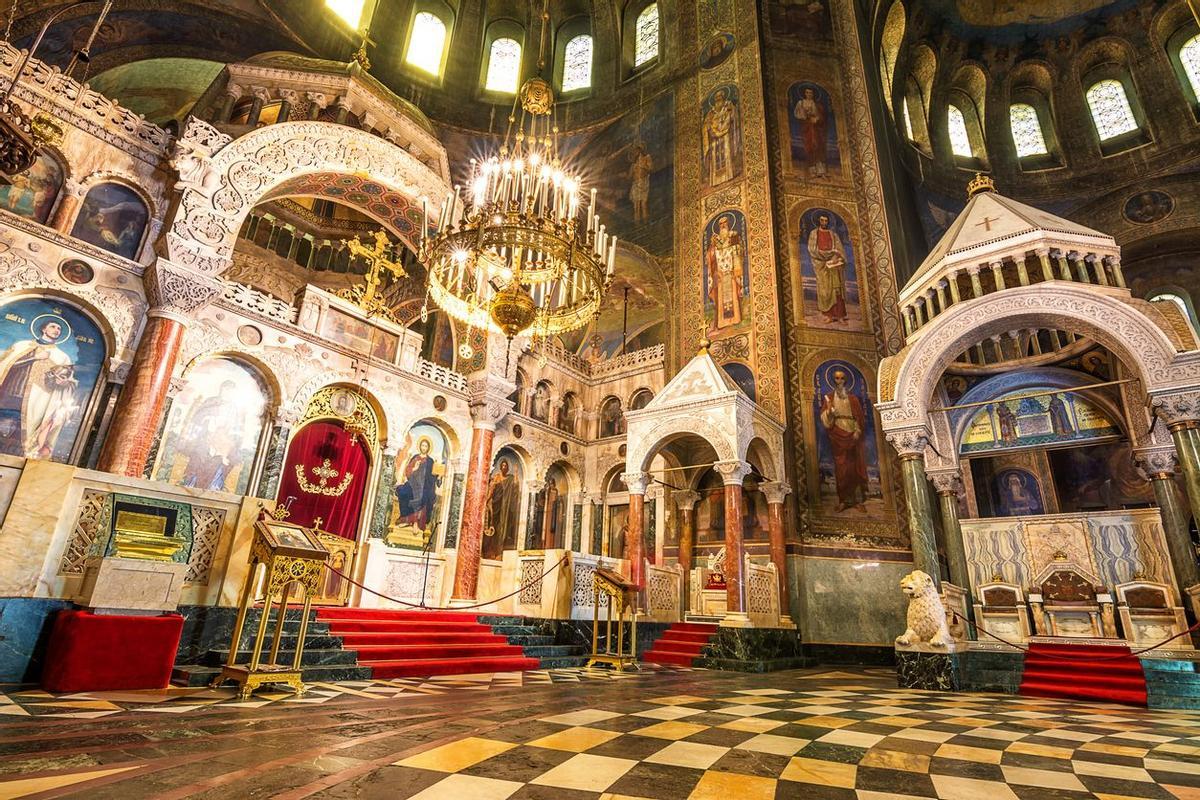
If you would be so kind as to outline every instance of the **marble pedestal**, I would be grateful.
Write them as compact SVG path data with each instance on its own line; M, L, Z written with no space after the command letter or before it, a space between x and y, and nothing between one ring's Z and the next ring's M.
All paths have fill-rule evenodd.
M961 691L963 686L963 659L966 653L957 646L938 648L928 645L912 645L907 647L896 646L896 664L898 687L905 688L938 691Z
M78 595L74 599L77 604L100 613L143 613L149 611L171 612L177 609L188 564L151 560L108 557L91 559L87 564L84 579Z

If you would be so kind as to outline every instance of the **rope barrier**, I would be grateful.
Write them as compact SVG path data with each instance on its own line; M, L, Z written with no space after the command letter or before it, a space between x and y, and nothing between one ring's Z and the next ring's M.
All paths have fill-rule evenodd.
M1200 630L1200 620L1190 627L1154 645L1138 650L1113 656L1095 657L1074 657L1066 655L1054 655L1038 654L1040 658L1069 662L1076 661L1113 661L1139 655L1162 647L1174 640ZM949 609L955 619L960 620L976 630L1000 642L1024 653L1028 653L1030 649L1009 641L992 633L977 623L968 619L955 610Z
M569 556L565 555L557 563L546 570L539 576L520 586L513 592L491 600L463 606L440 607L423 604L414 604L395 598L372 589L348 576L326 563L324 565L326 569L353 585L378 597L410 608L435 611L458 611L478 608L500 602L519 593L529 587L539 582L545 577L568 561Z

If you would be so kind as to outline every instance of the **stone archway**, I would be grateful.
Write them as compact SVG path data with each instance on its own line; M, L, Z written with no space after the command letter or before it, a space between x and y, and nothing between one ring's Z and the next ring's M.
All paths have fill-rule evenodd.
M428 198L434 207L450 188L445 179L404 149L374 135L347 126L324 122L287 122L260 128L232 141L207 124L193 119L178 146L173 164L179 170L182 192L174 219L166 236L166 256L175 264L208 275L218 275L230 266L240 224L253 207L264 199L310 190L321 175L353 182L337 199L392 227L401 219L408 223L395 232L412 245L421 220L421 198Z

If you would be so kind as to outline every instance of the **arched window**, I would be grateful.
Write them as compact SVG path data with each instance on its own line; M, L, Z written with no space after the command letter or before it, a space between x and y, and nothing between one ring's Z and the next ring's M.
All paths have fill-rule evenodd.
M414 16L405 59L407 63L435 76L440 76L447 37L447 28L445 22L436 15L428 11L420 11Z
M638 390L631 398L629 406L630 410L639 410L646 407L653 398L653 391L644 388Z
M639 67L657 57L659 53L659 11L656 3L650 3L638 15L635 27L634 68Z
M1146 295L1149 302L1169 302L1178 307L1184 318L1195 328L1198 324L1191 301L1182 291L1171 288L1159 288L1153 290Z
M1095 83L1086 91L1086 99L1101 142L1135 131L1139 128L1123 84L1118 80L1109 78Z
M949 105L947 112L947 124L952 153L956 156L971 158L973 153L964 115L961 109L955 105Z
M909 107L908 98L904 97L902 101L902 115L906 137L911 141L915 139Z
M172 404L156 460L155 479L186 487L243 494L248 491L270 397L257 373L242 362L226 358L211 358L190 370L183 388Z
M505 37L493 40L490 49L485 87L487 91L514 95L518 88L522 47L515 39Z
M1033 106L1025 103L1017 103L1010 106L1010 126L1014 143L1018 157L1022 157L1047 154L1048 150L1037 111Z
M566 44L563 57L563 66L561 88L563 92L589 88L591 84L591 79L593 52L593 40L591 35L581 34L570 39Z
M893 107L893 87L895 67L899 57L900 47L904 37L906 25L906 12L902 3L897 0L890 6L885 20L880 43L879 67L885 102L890 112Z
M1179 58L1186 76L1196 97L1200 98L1200 33L1189 38L1179 50Z
M349 26L356 30L360 28L367 0L326 0L325 5Z

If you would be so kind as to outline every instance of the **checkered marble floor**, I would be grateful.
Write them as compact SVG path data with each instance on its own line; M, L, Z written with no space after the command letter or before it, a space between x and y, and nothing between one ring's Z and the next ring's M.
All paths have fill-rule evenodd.
M337 684L339 695L314 704L277 702L253 709L226 703L161 715L132 708L101 719L10 718L0 721L0 797L234 797L495 800L631 798L753 800L760 798L940 798L944 800L1061 800L1065 798L1200 799L1200 712L1159 711L997 695L935 693L897 689L889 671L817 669L745 676L711 671L653 671L618 679L542 679L502 686L512 676L457 678L457 686L426 680L388 697L366 686Z

